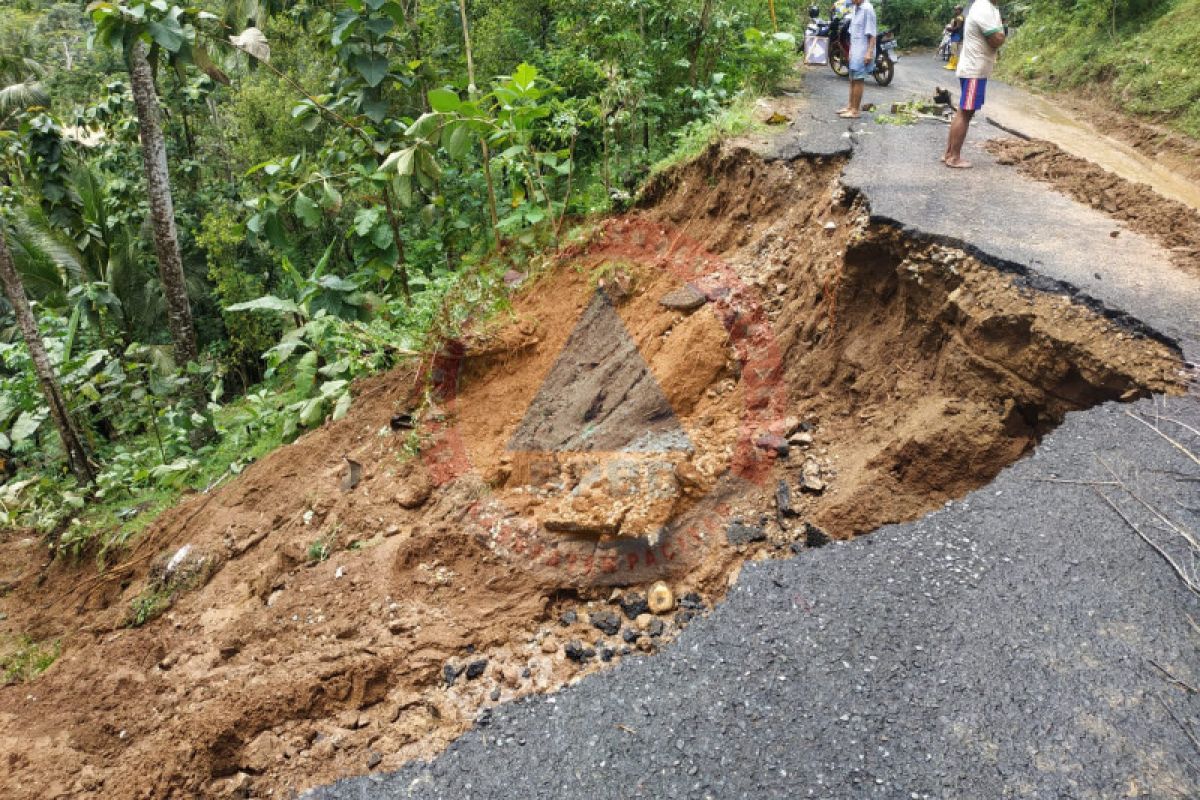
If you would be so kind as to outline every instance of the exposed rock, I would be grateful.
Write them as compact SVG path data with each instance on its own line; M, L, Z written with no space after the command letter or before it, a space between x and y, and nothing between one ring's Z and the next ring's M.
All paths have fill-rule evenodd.
M638 616L635 623L640 631L646 631L649 627L654 618L652 614L647 613Z
M597 611L589 613L589 620L592 626L598 629L608 635L616 635L620 629L620 619L616 613L611 611Z
M776 506L778 514L781 518L785 517L796 516L796 512L791 503L791 490L786 480L780 479L777 485L775 495Z
M667 613L675 608L675 598L671 589L664 582L660 581L654 584L649 590L647 599L649 607L652 613L657 614Z
M702 597L695 591L684 594L680 600L680 604L683 608L695 610L701 610L705 608L705 604Z
M663 296L659 301L660 305L669 309L686 312L690 312L700 308L707 302L708 298L694 286L690 284L686 284Z
M550 654L557 652L559 645L557 639L551 635L547 635L542 641L540 646L543 653Z
M628 593L618 600L620 607L625 616L630 620L635 620L640 614L649 612L649 606L646 597L640 593Z
M754 439L755 446L766 451L772 451L782 457L788 455L790 449L790 445L787 439L778 434L767 432L759 435Z
M446 663L443 668L443 680L448 687L453 686L462 670L449 663Z
M577 612L572 609L564 612L560 615L559 621L561 626L569 626L573 624L577 621Z
M564 653L568 659L582 664L595 657L596 652L593 648L585 646L577 640L570 640L564 648Z
M475 680L484 674L488 663L488 659L484 658L470 662L464 670L467 680Z
M813 548L820 547L830 543L832 539L824 530L811 523L805 523L805 544L809 547Z
M368 769L373 769L381 763L382 759L381 754L373 750L368 752L367 765Z
M822 477L821 469L818 463L814 460L810 458L805 463L802 474L801 485L801 491L817 494L821 494L825 490L826 485Z
M428 500L434 488L429 476L422 470L417 470L406 480L399 485L394 496L395 501L400 507L410 510L418 508Z
M629 627L627 627L622 630L621 634L623 641L630 644L636 642L640 635L639 631Z
M767 536L765 531L761 526L748 525L739 520L734 520L728 527L726 532L728 544L735 545L741 545L766 540Z

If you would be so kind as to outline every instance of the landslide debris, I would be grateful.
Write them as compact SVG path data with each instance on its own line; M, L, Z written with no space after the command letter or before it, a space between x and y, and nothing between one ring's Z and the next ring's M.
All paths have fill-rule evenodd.
M1162 197L1148 185L1132 182L1108 172L1098 165L1066 153L1052 143L1040 140L1001 139L988 140L983 146L1003 165L1014 165L1025 175L1050 184L1063 193L1126 224L1131 229L1158 241L1171 253L1173 264L1195 276L1200 276L1200 213L1179 202ZM1112 236L1120 235L1119 229L1114 229Z
M153 524L121 565L96 578L86 566L41 563L39 549L17 531L0 540L3 626L39 641L61 640L60 659L33 683L0 689L0 795L11 798L284 796L337 778L433 755L499 702L558 687L608 663L655 650L721 597L745 559L792 555L920 515L983 484L1029 450L1071 410L1178 388L1179 357L1172 347L1118 327L1065 296L1037 293L959 251L911 241L895 230L869 224L860 200L838 187L839 162L765 163L747 150L718 148L655 181L639 212L603 222L588 241L562 253L556 268L521 280L506 324L449 346L431 362L361 384L351 413L265 458L228 486L188 500ZM127 628L128 610L185 544L212 565L156 619ZM353 487L345 485L348 463L359 465ZM562 362L582 379L559 377Z

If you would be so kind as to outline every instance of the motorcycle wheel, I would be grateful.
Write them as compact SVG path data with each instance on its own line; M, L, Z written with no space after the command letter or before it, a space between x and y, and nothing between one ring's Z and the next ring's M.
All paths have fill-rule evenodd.
M828 58L829 66L835 74L841 77L848 75L847 58L840 44L838 44L830 47Z
M892 82L894 75L894 63L886 56L877 58L873 73L873 77L880 86L887 86Z

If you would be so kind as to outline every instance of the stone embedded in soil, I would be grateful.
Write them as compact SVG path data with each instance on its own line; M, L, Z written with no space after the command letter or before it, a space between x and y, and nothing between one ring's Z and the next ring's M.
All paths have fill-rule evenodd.
M635 623L640 631L646 631L654 617L653 615L648 613L637 616Z
M547 635L542 641L540 646L543 653L550 654L555 653L559 648L558 640L553 635Z
M496 686L489 695L489 698L494 702L499 700L501 696L501 688L498 686Z
M599 652L599 657L602 662L610 662L613 658L615 654L615 649L608 647L604 647Z
M646 597L640 593L629 593L620 598L619 603L621 609L625 616L630 620L634 620L640 615L649 611L649 606Z
M794 447L807 447L813 445L814 439L811 433L803 431L799 431L789 436L788 440L790 445Z
M589 613L589 620L592 626L600 630L607 635L613 635L617 634L620 628L620 619L617 614L611 611L597 611Z
M774 452L781 457L789 455L790 445L786 438L778 434L768 432L761 434L755 438L754 443L756 447L764 450Z
M450 663L446 663L443 668L443 680L447 686L453 686L455 683L462 670L461 668L456 667Z
M729 544L736 546L766 540L767 536L765 531L761 526L748 525L739 520L735 520L728 526L726 534Z
M368 752L367 765L368 769L373 769L381 763L382 759L382 755L374 750Z
M662 581L658 581L650 587L647 597L648 604L651 612L655 614L661 614L666 613L674 609L675 605L675 597L669 586Z
M577 612L574 610L567 610L560 615L559 621L561 626L569 626L573 624L577 621Z
M802 491L814 494L819 494L823 493L826 487L825 481L823 480L820 466L815 460L809 459L804 464L800 486Z
M665 629L665 624L662 619L656 618L652 619L647 628L647 633L652 637L658 637L662 635Z
M680 604L683 608L695 610L701 610L705 608L705 604L701 596L696 592L688 592L683 595L680 600Z
M779 480L776 488L775 497L776 506L779 516L783 517L796 516L796 512L791 503L791 490L786 480Z
M659 301L660 305L673 310L690 312L700 308L706 303L708 297L690 284L686 284L663 296Z
M564 648L564 653L569 660L579 663L585 663L596 655L596 651L591 647L587 647L577 640L570 640Z
M814 548L821 547L830 543L832 539L824 530L811 523L805 523L805 543L807 547Z
M622 630L621 635L624 642L629 643L634 643L640 636L640 632L632 628L627 627Z
M484 658L470 662L466 667L464 672L467 680L475 680L484 674L488 663L488 659Z
M677 625L682 626L686 625L692 621L696 616L697 612L690 610L683 610L675 615L675 621Z

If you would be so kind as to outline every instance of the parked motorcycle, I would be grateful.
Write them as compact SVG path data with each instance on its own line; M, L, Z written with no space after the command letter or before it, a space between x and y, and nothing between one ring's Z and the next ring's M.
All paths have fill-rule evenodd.
M810 8L810 22L807 31L818 36L829 36L828 62L832 70L839 76L846 76L849 72L848 66L850 45L848 20L834 18L828 21L819 18L816 6ZM897 49L897 41L893 31L885 29L878 34L877 41L876 54L872 72L873 77L880 86L888 86L894 78L895 65L900 59Z

